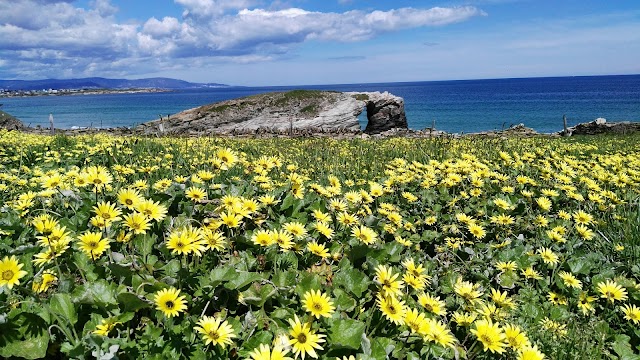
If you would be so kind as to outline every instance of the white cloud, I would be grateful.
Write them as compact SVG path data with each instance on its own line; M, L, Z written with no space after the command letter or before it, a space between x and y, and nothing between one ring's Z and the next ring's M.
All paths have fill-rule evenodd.
M224 14L226 11L243 9L255 5L258 1L248 0L173 0L178 4L182 5L186 9L182 17L198 17L196 18L218 16Z
M108 0L91 0L91 8L82 8L70 0L24 0L0 1L0 56L16 64L15 69L0 69L0 75L15 72L15 76L54 76L58 73L83 75L95 73L126 64L142 64L159 69L173 62L181 63L185 59L210 58L217 62L250 63L273 60L284 56L299 44L309 41L352 42L368 40L384 33L427 26L441 26L467 20L485 14L474 6L422 9L403 8L386 11L349 11L340 13L309 11L298 8L288 8L276 10L253 8L260 0L173 0L185 8L182 18L168 16L161 19L151 18L141 24L117 21L115 15L119 9Z

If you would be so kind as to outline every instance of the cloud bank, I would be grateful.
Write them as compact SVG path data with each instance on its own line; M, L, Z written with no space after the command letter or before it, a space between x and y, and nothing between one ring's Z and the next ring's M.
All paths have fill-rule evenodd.
M274 9L255 7L263 2L248 0L173 0L184 9L180 16L147 19L143 21L118 21L116 17L118 9L107 0L93 0L90 8L78 7L73 0L13 0L0 2L0 56L4 61L0 68L0 77L19 77L28 78L88 76L126 76L163 70L190 67L207 62L239 63L258 62L286 56L299 45L308 42L334 42L343 43L368 41L382 34L431 26L446 26L486 14L474 6L421 8L401 8L389 10L332 12L309 11L299 8Z

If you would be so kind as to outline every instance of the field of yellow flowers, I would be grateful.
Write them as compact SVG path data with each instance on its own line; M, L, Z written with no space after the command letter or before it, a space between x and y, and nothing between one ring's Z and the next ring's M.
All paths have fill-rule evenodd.
M576 138L488 139L464 138L361 140L301 139L139 138L99 135L82 137L40 136L0 131L0 357L31 358L164 359L429 359L637 359L640 340L640 136Z

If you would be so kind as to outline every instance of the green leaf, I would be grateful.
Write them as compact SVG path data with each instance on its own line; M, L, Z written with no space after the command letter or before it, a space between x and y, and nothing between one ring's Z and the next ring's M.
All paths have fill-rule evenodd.
M104 280L98 280L98 281L87 283L77 288L73 293L74 302L103 306L108 305L117 305L115 283L110 283Z
M244 302L250 304L262 307L266 301L277 293L275 287L269 284L262 285L258 283L253 283L246 291L242 292Z
M356 320L348 319L336 320L331 327L329 337L332 346L338 348L347 348L357 350L360 348L362 337L365 327L364 323Z
M37 314L23 312L12 318L9 323L0 324L0 357L4 358L17 357L29 359L36 359L43 358L47 355L46 353L50 339L46 324L41 316Z
M21 341L15 340L6 344L0 348L0 357L4 358L17 357L27 359L38 359L45 358L48 345L50 340L48 332L44 331L41 335L27 338Z
M235 269L229 266L221 266L216 268L211 271L209 277L210 285L215 288L216 287L223 282L230 280L234 277L236 272Z
M333 294L334 292L334 304L338 312L345 311L349 312L353 310L357 304L356 300L351 297L344 291L340 289L334 289Z
M270 332L262 330L258 332L253 335L244 343L242 348L239 352L240 358L246 358L251 351L256 348L261 344L269 344L273 341L273 336Z
M360 271L351 267L347 267L339 270L335 275L333 279L334 285L343 287L346 290L353 294L358 298L362 296L363 292L367 290L371 282L367 276L367 275Z
M151 307L148 303L136 295L132 293L122 293L117 296L118 303L121 304L121 308L128 312L134 312L140 309Z
M73 303L69 294L55 294L51 297L50 304L51 311L59 315L61 315L66 319L73 325L77 322L77 314Z
M255 281L261 280L265 277L262 274L254 272L236 272L235 276L229 281L225 284L225 288L232 290L241 289L251 283Z
M570 271L574 274L589 274L590 271L592 267L592 265L590 261L581 257L573 257L567 261L568 267L569 265Z
M377 359L388 359L390 354L392 353L395 348L395 341L388 338L378 337L371 340L371 356Z
M280 271L276 272L273 276L272 281L275 285L279 287L283 287L294 286L296 283L296 272L287 270L289 271Z
M288 209L288 208L292 207L296 200L291 194L288 194L283 201L281 206L280 209L281 210L283 211Z
M179 272L181 268L180 261L177 259L172 259L172 260L162 267L161 268L161 269L164 273L165 276L171 277L175 277L178 272Z
M321 279L317 274L305 272L301 274L298 280L298 284L296 287L296 293L301 297L307 292L311 290L320 290L322 287L322 283Z

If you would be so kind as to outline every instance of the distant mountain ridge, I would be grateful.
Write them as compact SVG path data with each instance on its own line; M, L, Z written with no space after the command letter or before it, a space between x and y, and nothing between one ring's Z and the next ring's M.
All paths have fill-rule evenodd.
M89 78L69 79L18 80L0 80L0 89L11 90L31 90L54 89L118 89L141 88L178 89L205 88L226 87L230 85L214 83L193 83L182 80L167 78L163 78L125 79L110 79L98 77L93 77Z

